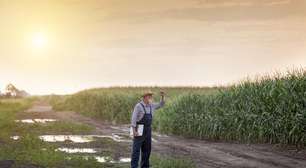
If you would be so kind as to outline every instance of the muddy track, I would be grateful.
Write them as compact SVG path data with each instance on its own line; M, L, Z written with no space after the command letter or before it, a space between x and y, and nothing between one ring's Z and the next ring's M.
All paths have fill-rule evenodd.
M223 167L236 168L306 168L306 151L304 150L294 152L289 150L283 149L267 144L251 144L253 145L219 142L213 142L202 140L189 139L181 137L161 135L154 133L153 140L153 153L157 153L166 155L185 156L193 160L199 168L219 168ZM77 122L87 124L95 127L94 134L103 135L110 135L114 133L128 136L128 125L114 125L107 123L98 120L83 116L77 113L68 111L60 112L53 111L51 106L45 102L35 102L32 108L25 111L24 115L30 117L50 118L51 117L59 120ZM130 146L132 142L120 142Z

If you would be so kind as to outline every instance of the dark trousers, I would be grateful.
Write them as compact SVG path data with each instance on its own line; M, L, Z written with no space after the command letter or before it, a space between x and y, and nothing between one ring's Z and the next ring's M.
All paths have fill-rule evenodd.
M131 160L131 168L138 168L138 167L140 152L141 149L141 168L149 168L149 161L151 150L151 127L147 128L145 128L143 136L135 137L134 136L133 143L132 153Z

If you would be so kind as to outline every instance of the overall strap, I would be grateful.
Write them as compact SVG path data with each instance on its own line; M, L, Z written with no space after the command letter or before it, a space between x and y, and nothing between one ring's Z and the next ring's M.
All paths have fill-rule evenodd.
M146 115L147 113L145 107L142 103L140 103L143 108L145 112ZM152 108L150 104L150 114L152 114Z

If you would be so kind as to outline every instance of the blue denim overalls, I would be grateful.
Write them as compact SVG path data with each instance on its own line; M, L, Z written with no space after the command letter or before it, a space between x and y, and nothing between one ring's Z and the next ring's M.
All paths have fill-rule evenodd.
M145 113L143 117L140 121L137 122L137 124L144 124L144 126L143 135L134 137L133 141L133 145L131 163L131 168L137 168L138 166L140 151L141 148L141 168L149 168L149 161L151 150L151 134L152 114L152 107L150 104L150 112L151 113L147 114L146 109L142 103L140 103L143 108Z

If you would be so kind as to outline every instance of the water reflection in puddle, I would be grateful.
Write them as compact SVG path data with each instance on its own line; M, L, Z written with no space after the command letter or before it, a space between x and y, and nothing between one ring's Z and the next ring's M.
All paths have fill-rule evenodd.
M112 161L110 157L100 156L94 156L94 157L97 161L101 163L110 162Z
M68 153L98 153L96 152L98 151L93 148L58 148L57 151L60 151Z
M131 158L120 158L119 161L124 163L129 162L131 162Z
M34 120L30 119L24 119L22 120L15 120L15 122L29 123L34 123Z
M123 126L110 126L110 128L118 130L125 132L129 132L129 127L125 126L121 127ZM121 139L122 139L123 136L125 139L132 139L130 138L132 137L127 134L122 134L114 133L112 134L116 134L115 136L113 135L114 138L116 135L120 135ZM164 135L157 133L154 132L153 135L155 135L157 137L169 137L166 135ZM152 142L157 143L155 142L159 142L154 138L152 136ZM127 140L128 141L126 142L131 142L131 140ZM126 141L126 140L124 140L122 141Z
M28 123L44 123L58 121L54 119L23 119L21 120L15 120L15 122Z
M155 138L150 138L153 140L151 141L155 143L158 142Z
M107 156L92 156L98 161L96 162L105 163L107 162L112 163L127 163L131 161L131 159L129 158L119 158L119 160L114 160L111 158ZM84 156L85 159L87 159L90 157L88 156Z
M110 138L117 142L132 142L132 141L129 136L124 136L119 134L113 133L112 132L112 136L103 136L106 137Z
M92 136L80 135L43 135L38 137L44 141L49 142L59 142L70 141L76 143L84 143L94 141L94 138Z
M112 135L43 135L39 136L40 139L46 142L64 142L81 143L85 143L94 141L98 138L109 138L117 142L132 142L132 140L130 138L121 136L118 134L113 133ZM16 140L17 140L21 137L17 136L12 136L11 139ZM152 138L152 142L159 142L154 138Z
M94 137L99 138L109 138L117 142L132 142L132 140L128 138L126 138L122 136L118 135L120 134L112 133L112 135L97 135Z
M76 143L82 143L91 142L95 140L95 138L109 138L117 142L131 142L131 140L130 139L126 139L121 136L120 136L116 134L112 134L111 136L105 135L43 135L38 137L44 141L49 142L59 142L70 141Z
M21 137L19 136L12 136L11 139L16 140L17 140Z
M58 120L55 119L34 119L35 122L43 123L50 122L54 122Z
M117 142L128 142L132 140L127 140L117 135L109 136L105 135L43 135L38 137L45 142L64 142L66 141L76 143L84 143L91 142L97 139L94 138L109 138ZM11 139L16 140L17 140L21 137L19 136L12 136Z

